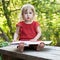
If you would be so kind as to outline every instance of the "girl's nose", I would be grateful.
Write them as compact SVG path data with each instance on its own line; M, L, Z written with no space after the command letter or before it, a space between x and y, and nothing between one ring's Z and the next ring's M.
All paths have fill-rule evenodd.
M29 16L29 12L27 15Z

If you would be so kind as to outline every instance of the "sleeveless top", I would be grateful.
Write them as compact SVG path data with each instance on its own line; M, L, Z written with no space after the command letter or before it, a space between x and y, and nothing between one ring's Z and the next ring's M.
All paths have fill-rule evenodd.
M23 21L18 23L17 22L16 26L20 27L19 32L19 40L25 41L29 41L29 40L34 38L37 34L37 28L39 25L39 23L35 21L34 20L31 24L27 24Z

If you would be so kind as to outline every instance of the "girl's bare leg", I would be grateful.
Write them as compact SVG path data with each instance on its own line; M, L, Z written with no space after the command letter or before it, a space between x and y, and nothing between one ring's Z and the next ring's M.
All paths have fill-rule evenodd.
M23 52L24 50L24 43L19 43L18 47L17 45L18 51Z
M38 45L36 49L38 51L42 50L44 48L45 44L42 42L39 44Z

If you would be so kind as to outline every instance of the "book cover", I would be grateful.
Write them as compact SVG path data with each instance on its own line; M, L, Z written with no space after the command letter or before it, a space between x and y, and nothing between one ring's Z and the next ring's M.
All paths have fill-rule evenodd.
M52 41L15 41L17 42L12 42L11 45L18 45L18 44L23 42L25 46L34 45L40 44L42 42L45 44L47 44L47 45L51 43Z

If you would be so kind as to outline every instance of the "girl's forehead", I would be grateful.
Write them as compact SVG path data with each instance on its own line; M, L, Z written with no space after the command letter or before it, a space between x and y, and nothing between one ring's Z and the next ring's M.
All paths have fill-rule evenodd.
M25 7L23 11L25 12L29 11L33 11L33 9L28 7L26 9Z

